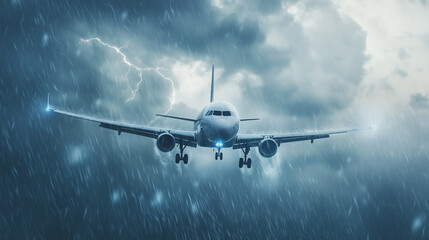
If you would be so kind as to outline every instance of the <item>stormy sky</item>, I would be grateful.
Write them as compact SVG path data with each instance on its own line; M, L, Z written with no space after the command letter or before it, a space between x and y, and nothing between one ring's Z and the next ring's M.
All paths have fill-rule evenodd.
M216 0L70 1L39 1L1 0L0 5L0 237L7 239L39 238L50 239L124 238L129 239L298 239L427 239L429 210L429 117L429 5L423 0L340 1L336 0L270 1L255 0L245 1ZM177 149L169 153L160 152L152 139L102 129L94 124L45 112L48 92L52 104L58 108L101 118L168 128L192 130L192 123L154 117L157 112L194 118L209 101L211 64L215 64L215 99L228 101L235 105L242 117L260 117L262 121L241 123L240 133L303 132L307 131L372 126L375 130L336 136L319 141L282 144L274 158L263 159L254 148L251 152L252 168L237 168L241 151L224 150L224 161L215 161L212 149L201 148L184 150L190 155L189 165L177 164L173 160Z

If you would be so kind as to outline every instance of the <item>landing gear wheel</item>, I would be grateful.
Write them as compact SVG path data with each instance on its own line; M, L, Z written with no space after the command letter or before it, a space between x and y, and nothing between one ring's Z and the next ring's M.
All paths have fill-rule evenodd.
M183 145L183 141L181 138L180 141L179 146L180 154L176 154L175 158L175 162L178 164L182 159L185 165L186 164L188 163L188 154L183 154L183 152L187 145Z
M251 168L251 163L252 163L250 158L249 157L246 164L247 166L247 168Z
M223 153L222 152L218 155L220 155L220 160L223 160Z
M218 152L216 152L215 155L215 160L218 160Z
M239 168L242 168L244 164L245 166L246 164L247 168L251 168L251 159L247 157L250 151L250 147L246 145L241 148L244 154L244 159L242 158L239 159Z

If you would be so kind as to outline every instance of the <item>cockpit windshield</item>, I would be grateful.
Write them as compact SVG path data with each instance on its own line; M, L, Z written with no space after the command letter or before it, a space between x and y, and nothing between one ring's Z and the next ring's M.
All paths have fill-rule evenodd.
M227 111L213 110L209 110L205 115L205 116L209 116L213 115L218 116L232 116L232 112L231 111Z
M222 114L222 112L217 110L214 110L213 113L213 115L217 116L221 116Z
M231 116L231 112L229 111L223 111L222 114L223 112L223 116Z

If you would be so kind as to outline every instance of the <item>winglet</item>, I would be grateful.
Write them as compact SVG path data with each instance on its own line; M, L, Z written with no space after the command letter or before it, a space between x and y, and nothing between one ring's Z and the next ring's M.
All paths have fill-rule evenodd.
M48 92L47 103L46 111L54 111L54 110L50 105L49 97L49 93Z
M48 92L47 100L47 104L46 111L49 111L50 108L49 103L49 94Z
M214 63L212 66L212 71L211 86L211 91L210 102L213 102L214 94Z

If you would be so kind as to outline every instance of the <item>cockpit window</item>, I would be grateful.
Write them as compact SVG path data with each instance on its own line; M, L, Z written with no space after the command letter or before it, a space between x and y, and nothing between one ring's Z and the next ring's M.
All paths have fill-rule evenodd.
M226 111L214 110L210 110L206 112L205 116L209 116L213 115L218 116L231 116L233 115L231 111Z
M217 116L221 116L222 114L222 112L217 110L214 110L213 113L213 115Z
M223 111L223 116L231 116L231 112L229 111Z

